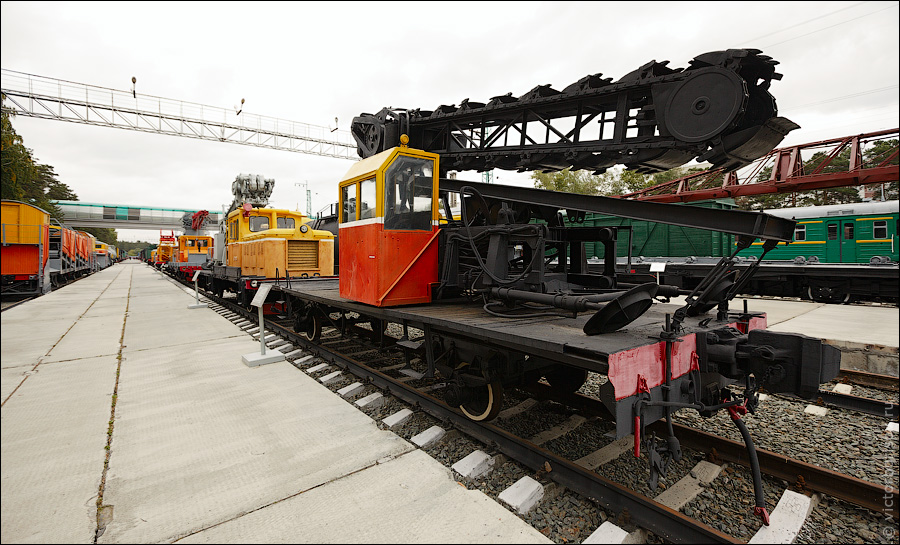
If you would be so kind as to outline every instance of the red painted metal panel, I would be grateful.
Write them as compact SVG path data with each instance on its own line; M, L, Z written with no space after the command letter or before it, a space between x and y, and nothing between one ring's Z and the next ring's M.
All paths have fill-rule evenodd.
M348 226L340 228L340 295L344 298L376 306L391 306L431 302L431 285L438 280L437 246L435 239L437 235L437 226L431 231L403 231L385 230L380 222L354 226Z
M646 378L647 387L651 389L665 383L665 341L654 344L640 347L612 354L608 357L609 369L608 376L614 387L616 400L632 396L638 392L639 376ZM681 342L674 343L672 357L672 378L677 378L698 367L696 352L696 337L694 333L680 338Z
M39 262L39 247L36 245L16 245L3 246L0 252L0 274L5 275L38 275L40 271Z

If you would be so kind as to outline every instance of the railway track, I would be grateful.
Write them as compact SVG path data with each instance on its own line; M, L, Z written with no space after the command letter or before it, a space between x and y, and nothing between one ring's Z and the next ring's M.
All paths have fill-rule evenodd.
M28 296L24 298L12 297L14 298L4 298L0 304L0 312L2 312L16 307L29 301L33 299L38 296Z
M628 439L616 441L604 406L595 398L577 394L563 395L540 383L525 391L508 394L502 415L491 424L475 423L442 402L441 381L424 378L425 365L416 358L410 358L394 344L403 331L380 335L334 316L333 328L325 328L317 344L291 329L289 319L267 319L266 329L309 356L294 360L293 364L408 440L418 443L422 433L438 427L447 433L441 442L422 447L450 468L472 451L479 450L497 467L493 473L460 480L468 487L479 489L502 502L504 492L526 475L539 485L543 495L541 506L521 516L557 542L583 541L604 521L614 521L632 534L631 538L683 542L739 542L750 538L761 524L752 516L753 492L739 489L751 481L743 443L676 423L684 449L682 463L674 464L658 490L652 492L644 481L647 461L623 454L632 447ZM790 488L808 494L822 494L878 517L885 515L885 486L761 448L759 455L767 491L767 505L771 511L783 491ZM746 502L732 502L744 508L724 515L709 507L702 494L686 503L669 501L664 493L686 479L708 492L716 486L693 476L708 466L719 467L724 478ZM255 324L255 314L227 300L203 293L217 305L213 309L237 322L244 320ZM732 528L722 520L730 517L741 522Z

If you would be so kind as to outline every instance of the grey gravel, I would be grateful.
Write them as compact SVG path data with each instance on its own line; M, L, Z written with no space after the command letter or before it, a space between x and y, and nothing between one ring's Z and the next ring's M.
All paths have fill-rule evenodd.
M507 420L498 421L496 425L506 431L527 439L540 432L546 430L563 422L576 412L572 409L558 403L550 401L546 401L538 404L525 412Z
M896 519L891 520L881 514L857 507L835 498L826 497L821 500L815 510L811 513L794 543L847 543L851 542L864 543L896 543L897 529Z
M749 540L762 525L761 520L753 514L755 504L752 477L749 471L741 467L727 466L722 472L708 487L682 509L685 515L690 516L733 537ZM763 482L765 493L766 504L770 515L788 484L781 480L764 477Z
M757 447L796 458L803 461L882 485L888 484L897 489L900 482L896 464L900 447L897 434L885 431L886 419L848 411L831 410L824 416L814 416L803 413L806 405L770 396L758 409L756 415L747 415L743 418ZM705 420L692 410L680 410L674 419L684 424L737 441L742 441L740 434L725 411Z

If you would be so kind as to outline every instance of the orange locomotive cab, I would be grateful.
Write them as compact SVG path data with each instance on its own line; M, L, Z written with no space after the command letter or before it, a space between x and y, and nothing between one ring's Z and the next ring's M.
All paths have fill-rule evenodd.
M438 167L439 155L407 148L405 144L409 140L403 135L400 146L360 161L353 165L339 185L341 211L339 221L340 297L381 307L430 302L432 285L438 282Z

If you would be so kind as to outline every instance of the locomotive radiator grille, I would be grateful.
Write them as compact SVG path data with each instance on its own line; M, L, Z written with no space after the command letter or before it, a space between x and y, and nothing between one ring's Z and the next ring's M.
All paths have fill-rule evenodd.
M318 242L313 240L288 240L288 252L287 267L289 270L302 269L318 269L319 265L318 258Z

